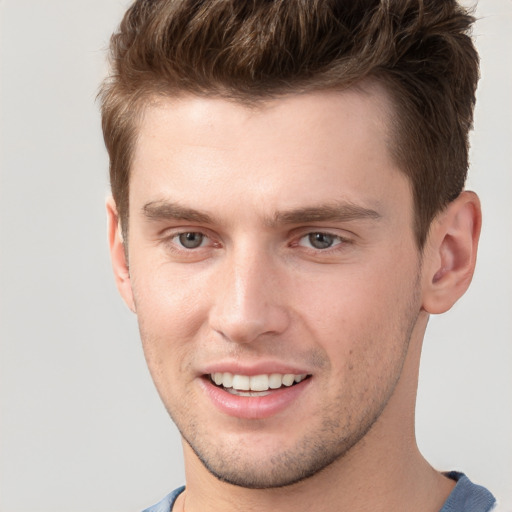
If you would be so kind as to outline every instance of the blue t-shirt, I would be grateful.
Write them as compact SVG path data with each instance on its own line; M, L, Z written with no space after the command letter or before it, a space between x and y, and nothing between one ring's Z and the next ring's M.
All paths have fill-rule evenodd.
M495 498L488 490L481 486L472 483L464 474L455 471L446 473L446 476L456 481L457 483L444 504L440 512L488 512L493 508L496 502ZM174 503L179 494L185 490L184 486L175 490L154 506L147 508L142 512L171 512Z

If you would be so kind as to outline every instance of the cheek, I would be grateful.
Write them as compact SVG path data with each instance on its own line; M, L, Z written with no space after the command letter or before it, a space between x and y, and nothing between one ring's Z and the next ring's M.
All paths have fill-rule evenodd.
M293 309L300 311L299 316L306 318L309 325L314 325L324 333L327 338L344 340L348 337L353 338L356 333L363 332L380 323L385 324L386 320L397 306L397 300L404 294L400 292L394 293L393 289L396 285L391 285L374 275L353 272L349 271L334 273L326 279L307 282L303 282L301 286L295 288L292 300L294 305Z
M192 280L182 279L172 275L164 269L155 269L151 271L145 271L132 265L132 287L143 350L149 369L157 388L162 393L166 389L175 389L185 383L186 376L191 374L190 369L194 346L191 341L199 336L201 331L205 327L204 320L207 309L202 298Z
M200 314L205 311L201 290L197 287L201 285L201 281L196 275L182 275L165 265L151 264L149 270L133 265L131 269L132 288L139 322L143 323L146 331L156 330L157 332L171 334L175 338L180 338L192 334L197 328L197 322L194 318L199 318Z
M383 265L379 268L348 272L337 275L336 279L326 280L319 287L307 282L305 287L296 290L301 316L317 340L329 354L330 358L338 360L337 368L340 374L359 367L358 374L385 366L391 360L400 358L407 345L411 331L420 309L418 285L419 272L410 263L408 268L403 264L399 272L390 272L389 266Z

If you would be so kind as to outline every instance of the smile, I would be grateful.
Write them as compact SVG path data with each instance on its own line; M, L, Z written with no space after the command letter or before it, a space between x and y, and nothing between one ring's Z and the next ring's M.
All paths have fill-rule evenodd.
M213 405L223 414L242 419L266 419L283 412L288 408L294 406L298 408L306 396L313 380L311 374L303 373L263 373L255 375L249 375L242 373L220 372L204 373L199 381L203 389Z
M241 396L265 396L270 394L271 390L276 390L282 387L289 387L302 381L309 376L306 374L281 374L277 373L256 375L252 376L237 374L233 374L229 372L218 372L210 374L210 379L216 386L221 387L230 394Z

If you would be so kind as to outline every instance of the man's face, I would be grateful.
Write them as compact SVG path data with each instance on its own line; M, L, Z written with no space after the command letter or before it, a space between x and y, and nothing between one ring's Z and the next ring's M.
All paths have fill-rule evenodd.
M375 89L371 92L327 92L283 97L253 109L220 99L183 98L163 100L148 109L141 126L131 173L128 248L131 288L148 366L163 401L187 443L213 474L232 483L248 487L284 486L311 475L343 456L378 423L399 381L409 342L421 308L419 286L420 262L413 234L413 207L409 184L389 156L386 95Z

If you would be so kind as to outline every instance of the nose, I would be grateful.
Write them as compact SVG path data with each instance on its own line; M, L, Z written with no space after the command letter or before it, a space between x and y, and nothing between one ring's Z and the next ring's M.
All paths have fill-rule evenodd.
M276 264L272 262L272 257L262 251L246 250L241 249L235 252L225 260L218 270L215 293L209 319L211 328L227 340L237 343L251 343L263 337L281 334L286 330L289 324L289 313L284 303L284 292L279 271Z

